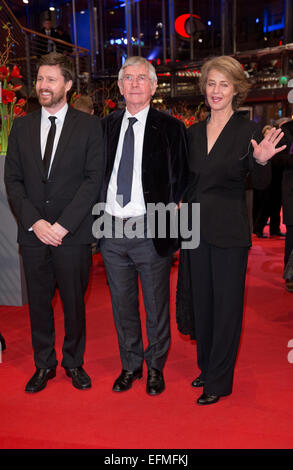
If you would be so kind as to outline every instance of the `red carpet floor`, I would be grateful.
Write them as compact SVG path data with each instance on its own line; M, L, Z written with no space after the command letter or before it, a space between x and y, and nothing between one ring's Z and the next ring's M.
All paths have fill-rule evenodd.
M103 265L99 256L95 254L90 285L87 295L87 344L85 360L85 368L92 377L93 387L87 391L79 391L73 388L61 367L57 368L57 375L40 394L30 395L24 392L25 384L34 371L27 306L23 307L0 307L0 330L7 341L7 350L3 352L0 367L0 449L289 449L293 447L293 408L293 362L289 361L289 342L293 337L293 294L287 293L282 278L284 240L275 238L263 240L254 238L249 257L244 321L242 338L236 367L233 394L208 407L199 407L195 402L201 392L192 388L190 384L197 374L195 344L177 332L175 318L175 299L177 267L172 268L171 284L172 288L171 305L172 344L165 370L166 390L161 396L151 397L145 393L145 377L140 381L135 382L131 390L123 394L116 394L111 391L113 381L121 370L108 290ZM55 300L56 345L58 357L61 363L61 348L63 337L63 317L58 293ZM143 320L144 312L141 306Z

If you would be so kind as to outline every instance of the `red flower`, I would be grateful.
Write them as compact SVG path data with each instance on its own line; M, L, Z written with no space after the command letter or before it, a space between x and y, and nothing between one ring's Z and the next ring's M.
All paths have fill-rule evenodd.
M14 91L4 89L3 91L2 89L2 102L5 104L9 103L13 103L15 96L15 95Z
M18 106L14 106L14 107L13 111L15 116L18 116L22 114L23 112L22 108Z
M26 100L23 98L22 98L18 100L17 105L18 106L22 107L23 106L26 104Z
M111 108L109 109L114 109L116 107L116 103L111 100L112 99L107 99L105 102L107 107Z
M22 78L22 75L21 77L19 69L15 64L11 72L10 77L11 78Z
M5 66L1 66L0 69L0 79L3 80L6 78L7 78L7 77L9 73L9 69Z
M10 88L11 90L16 91L20 90L22 87L21 83L20 85L15 85Z
M18 117L26 115L27 114L23 111L22 107L16 105L13 110L14 114L14 117Z

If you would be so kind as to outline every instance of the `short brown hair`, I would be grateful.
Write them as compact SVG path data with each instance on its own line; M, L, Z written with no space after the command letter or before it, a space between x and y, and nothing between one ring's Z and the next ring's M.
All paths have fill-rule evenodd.
M74 108L79 110L91 114L94 109L93 102L91 97L87 95L82 95L78 98L77 98L73 105Z
M61 70L61 72L64 78L65 82L72 80L73 83L74 81L75 75L72 60L67 56L63 54L55 52L51 52L51 53L41 56L40 61L39 59L38 69L38 71L41 66L59 66Z
M228 79L232 81L236 94L233 99L232 104L233 109L237 109L241 103L245 101L250 85L246 77L243 69L240 63L235 59L229 56L219 56L208 60L202 67L199 82L200 90L204 96L206 92L206 86L209 72L213 69L215 69L224 74Z

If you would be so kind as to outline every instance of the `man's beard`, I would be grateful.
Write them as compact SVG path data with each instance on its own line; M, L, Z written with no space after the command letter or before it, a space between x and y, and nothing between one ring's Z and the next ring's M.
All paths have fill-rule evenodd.
M61 91L59 94L55 94L55 96L51 91L44 89L40 89L37 93L38 100L41 105L46 107L47 108L53 107L59 104L59 103L63 101L66 96L65 91ZM50 94L51 95L51 99L46 98L41 95L42 91Z

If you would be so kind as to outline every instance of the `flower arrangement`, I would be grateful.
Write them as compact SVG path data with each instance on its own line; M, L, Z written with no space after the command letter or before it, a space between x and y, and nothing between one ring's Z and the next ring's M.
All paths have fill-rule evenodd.
M106 99L104 103L104 111L105 115L110 113L110 112L116 108L116 103L112 100L110 99Z
M8 138L14 118L25 115L24 107L26 103L26 99L17 99L16 92L21 89L22 85L20 84L14 84L14 79L18 79L22 78L19 68L15 65L10 69L7 65L10 51L13 40L12 39L9 24L4 24L2 27L7 30L7 34L6 43L4 51L0 53L0 122L1 126L0 133L0 154L6 155L8 142Z
M172 116L182 121L187 128L199 121L197 110L191 109L189 107L186 103L178 103L176 106L172 107L171 112Z
M71 96L70 101L69 100L70 105L74 107L75 102L78 100L79 97L80 99L81 93L77 93L75 90L74 92Z

